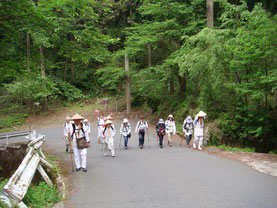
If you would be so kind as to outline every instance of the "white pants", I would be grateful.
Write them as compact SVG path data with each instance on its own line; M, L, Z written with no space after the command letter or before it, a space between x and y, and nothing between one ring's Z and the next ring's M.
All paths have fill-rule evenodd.
M194 145L196 145L196 144L199 140L198 147L201 147L203 144L203 136L194 136Z
M172 143L172 138L173 132L169 132L167 133L168 135L168 142L171 143Z
M115 156L115 154L114 141L112 141L108 143L104 142L104 153L107 154L108 146L110 147L112 156Z
M75 163L75 166L77 169L81 167L84 168L86 168L87 156L87 148L82 149L78 149L77 146L73 146L73 150ZM80 156L81 155L82 165L80 165ZM79 156L79 152L80 154Z
M98 138L100 141L103 137L103 127L102 126L98 126Z

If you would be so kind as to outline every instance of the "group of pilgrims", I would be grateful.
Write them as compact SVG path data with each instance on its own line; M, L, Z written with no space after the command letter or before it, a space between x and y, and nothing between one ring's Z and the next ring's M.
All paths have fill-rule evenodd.
M66 144L66 152L70 152L74 154L75 168L76 171L82 170L87 173L86 162L87 164L87 150L90 146L91 128L88 120L76 113L73 117L66 117L66 121L63 127L63 138ZM107 156L109 151L111 152L111 156L115 158L115 152L114 139L116 132L116 130L113 122L112 113L106 117L98 111L94 112L99 114L95 116L97 123L98 134L97 138L99 144L102 144L102 151L104 152L104 156ZM202 150L204 134L204 120L207 114L202 111L200 111L193 120L191 116L189 116L184 120L183 127L183 132L185 135L188 149L194 132L193 148L197 148L198 143L198 150ZM160 148L163 148L163 140L166 133L168 139L167 146L172 147L172 138L176 133L176 124L173 115L169 115L166 121L160 118L156 126L157 142ZM137 123L135 130L135 134L138 134L138 141L140 150L144 148L145 136L149 127L143 116L142 115ZM128 148L128 141L131 137L131 125L127 118L124 118L120 128L120 134L124 141L124 147L126 151ZM121 146L121 139L120 144Z

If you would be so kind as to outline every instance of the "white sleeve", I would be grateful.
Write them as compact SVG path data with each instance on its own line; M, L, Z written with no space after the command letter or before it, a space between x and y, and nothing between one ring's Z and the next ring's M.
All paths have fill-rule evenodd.
M123 134L123 123L120 128L120 134Z
M132 133L131 132L131 126L129 122L129 127L128 134Z
M71 122L70 125L70 129L69 127L70 131L70 137L72 135L73 131L73 126ZM73 134L73 136L74 136L74 135Z
M148 128L148 123L146 121L146 128Z
M68 134L67 129L64 123L63 128L63 135L66 136L67 136L67 132Z
M114 137L116 133L116 129L114 128L112 137Z
M140 121L139 121L136 126L135 130L136 134L138 132L139 124Z

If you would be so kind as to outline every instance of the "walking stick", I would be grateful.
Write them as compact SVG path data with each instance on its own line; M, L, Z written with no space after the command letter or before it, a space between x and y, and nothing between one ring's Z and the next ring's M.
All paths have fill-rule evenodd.
M122 135L121 133L120 140L119 147L121 147L121 141Z
M71 141L71 137L69 137L69 141L70 151L71 162L72 168L72 172L74 172L74 167L72 153L72 148Z
M150 142L148 132L148 130L146 129L148 141L149 145L149 149L150 147Z

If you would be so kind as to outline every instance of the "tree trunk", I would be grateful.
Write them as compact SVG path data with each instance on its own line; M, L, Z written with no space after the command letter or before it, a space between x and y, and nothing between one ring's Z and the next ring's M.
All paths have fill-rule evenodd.
M68 59L66 57L66 61L64 71L64 82L66 82L67 72L68 63Z
M186 74L183 75L185 76L177 76L178 78L180 87L179 94L180 97L185 99L186 97Z
M277 110L277 90L276 88L275 93L274 100L275 106L275 110Z
M129 65L129 60L128 55L125 55L125 70L127 71L126 80L126 89L125 87L126 93L126 102L127 114L128 116L131 112L131 91L130 80Z
M174 94L174 80L172 75L169 79L170 85L170 93L173 94Z
M206 0L206 4L207 20L207 27L212 27L210 28L214 27L214 22L213 17L214 13L213 8L213 0Z
M44 48L41 44L40 49L40 60L41 72L41 76L44 77L45 77L45 67L44 52Z
M45 67L44 52L44 48L42 44L40 47L40 60L41 72L41 76L45 78ZM47 98L44 98L42 108L43 111L48 111L48 107Z
M269 85L265 84L265 93L264 97L265 101L265 107L267 110L268 104L268 97L267 90L268 86ZM265 72L266 78L268 75L267 62L266 64L265 62Z
M72 79L73 81L75 77L74 64L73 60L71 58L71 71Z
M26 38L26 45L27 59L26 69L29 71L30 71L30 35L31 34L27 33Z
M151 47L149 43L148 44L148 67L151 67L152 66L151 61Z

